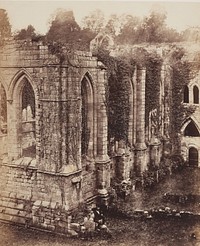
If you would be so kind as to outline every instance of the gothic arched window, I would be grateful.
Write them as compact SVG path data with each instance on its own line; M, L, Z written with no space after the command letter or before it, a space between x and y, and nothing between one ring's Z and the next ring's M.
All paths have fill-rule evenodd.
M196 126L192 120L187 126L185 129L184 134L184 136L191 136L196 137L200 136L199 132Z
M83 78L81 86L82 107L82 128L81 145L81 149L82 155L92 156L93 152L93 114L94 108L93 103L93 91L91 83L89 78L87 75Z
M22 120L21 118L22 126L22 137L21 141L22 149L22 155L34 158L36 153L36 149L35 130L35 97L33 89L31 85L28 81L29 80L24 79L24 85L22 91L22 109L21 107L22 113Z
M199 104L199 90L197 86L195 85L193 88L193 100L194 104Z

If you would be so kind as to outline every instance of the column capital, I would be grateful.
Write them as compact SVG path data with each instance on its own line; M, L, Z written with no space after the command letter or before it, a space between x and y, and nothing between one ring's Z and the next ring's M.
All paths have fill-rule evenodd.
M134 146L136 151L139 150L146 150L147 148L146 143L136 143L135 146Z
M103 155L105 156L100 156L102 157L98 156L96 157L95 162L97 164L106 164L110 163L111 160L110 159L108 155Z

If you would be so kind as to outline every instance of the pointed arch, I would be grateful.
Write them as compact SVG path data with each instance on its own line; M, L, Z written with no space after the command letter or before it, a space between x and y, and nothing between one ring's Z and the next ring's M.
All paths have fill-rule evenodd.
M186 127L184 132L184 136L191 136L196 137L200 136L199 132L193 121L191 121Z
M9 132L9 136L10 142L15 143L15 146L11 149L13 149L13 153L11 152L12 158L16 159L23 156L34 158L36 157L36 110L36 101L38 100L37 95L37 88L30 75L25 69L22 69L16 73L11 82L9 86L9 99L12 103L11 104L12 109L14 113L10 117L10 121L15 122L15 124L12 124L12 132Z
M93 157L94 153L94 93L92 81L92 77L89 72L86 72L81 81L81 92L82 112L82 124L81 145L81 154L86 156Z
M37 94L37 88L35 84L32 79L31 75L29 73L26 69L22 69L20 70L14 75L8 88L8 100L12 101L13 99L15 87L20 85L20 82L23 81L24 78L28 80L32 87L35 94L36 96Z
M197 122L194 117L190 117L190 118L186 120L182 126L181 131L184 136L200 136L200 130L198 124L195 122Z
M199 104L199 88L195 85L194 84L193 91L193 103L195 104Z
M93 89L93 78L90 72L89 71L85 71L87 72L84 72L81 78L81 83L85 77L87 80L89 80L89 82L91 85Z

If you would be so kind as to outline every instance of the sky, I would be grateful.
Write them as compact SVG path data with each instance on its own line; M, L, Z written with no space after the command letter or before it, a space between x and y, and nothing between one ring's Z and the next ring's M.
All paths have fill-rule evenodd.
M0 8L6 9L12 26L13 31L19 30L26 27L30 24L34 26L37 32L41 34L45 34L49 27L49 22L53 13L55 13L56 9L61 8L69 10L69 9L73 10L75 18L79 25L81 25L81 20L92 11L96 9L100 9L104 12L105 16L109 16L111 14L121 14L125 13L134 15L143 18L141 17L147 16L150 12L154 8L163 10L167 12L167 19L166 21L168 26L177 29L179 32L191 26L200 26L200 1L154 1L156 2L148 1L136 1L132 0L126 1L113 0L101 1L87 1L83 0L79 1L71 1L67 0L63 1L48 0L42 1L38 0L32 1L26 0L22 1L14 0L8 0L6 1L0 0Z

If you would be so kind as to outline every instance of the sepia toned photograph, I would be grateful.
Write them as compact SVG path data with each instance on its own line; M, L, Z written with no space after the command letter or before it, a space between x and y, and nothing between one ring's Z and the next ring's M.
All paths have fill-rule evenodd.
M200 246L200 46L200 1L120 1L116 0L100 1L12 0L0 0L0 246L186 246Z

